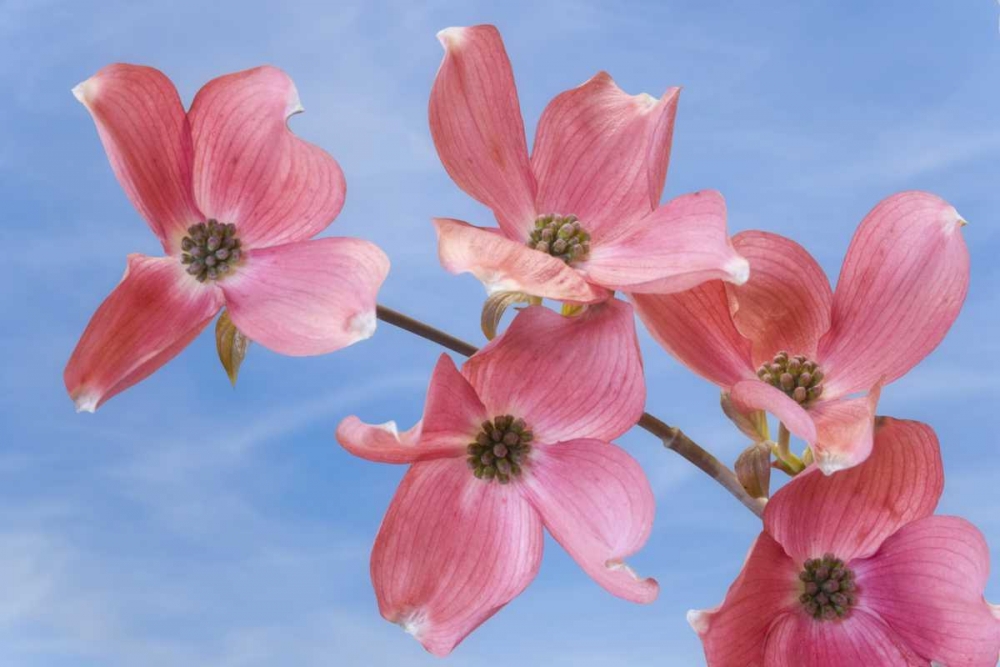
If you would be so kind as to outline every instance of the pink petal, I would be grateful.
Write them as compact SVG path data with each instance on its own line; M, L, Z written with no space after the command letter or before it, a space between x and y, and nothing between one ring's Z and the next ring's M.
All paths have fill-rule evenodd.
M590 280L609 288L642 293L671 293L689 289L709 280L717 279L740 283L747 280L748 264L733 248L726 231L726 212L724 198L716 191L703 191L678 197L631 224L621 224L592 248L589 260L580 266Z
M792 434L811 444L816 442L818 437L816 425L812 416L799 404L783 392L775 387L759 380L758 379L740 381L731 388L730 398L735 408L741 413L746 415L756 410L762 410L776 416L788 429Z
M639 578L623 561L646 543L652 528L655 511L655 497L641 466L620 447L598 440L575 440L533 450L530 466L522 478L526 495L541 516L546 528L594 581L616 596L638 603L650 603L658 596L659 587L655 580Z
M811 467L776 492L766 507L764 516L765 528L798 563L830 552L845 561L866 557L875 552L886 538L908 523L933 513L943 488L943 472L937 438L929 426L918 422L880 418L871 455L863 464L827 477L816 467Z
M194 201L191 185L193 151L189 124L176 89L166 76L153 68L124 64L115 64L106 67L73 89L73 93L92 115L113 170L130 200L158 237L168 253L176 253L188 225L204 220Z
M732 317L737 329L753 343L753 362L755 366L771 361L778 351L786 351L793 355L801 354L815 360L819 338L829 329L832 298L830 285L823 270L806 250L790 239L766 232L752 231L738 234L733 241L737 252L747 258L750 264L750 279L745 284L728 288L737 306Z
M711 281L688 291L668 295L630 294L637 313L652 336L669 353L695 373L724 388L729 388L738 381L755 377L751 361L751 343L737 331L732 322L725 287L721 281Z
M92 412L113 396L143 380L175 356L201 332L223 305L222 294L215 286L201 284L186 273L182 264L173 257L155 258L132 254L121 282L98 308L80 339L64 371L65 385L78 410Z
M536 442L551 443L581 438L611 441L636 424L644 409L645 393L641 359L630 306L621 300L609 300L605 304L590 307L584 314L574 317L565 317L542 306L532 306L521 311L503 335L493 340L465 363L463 371L491 415L509 414L524 419L532 431Z
M189 111L195 150L193 191L201 210L208 216L226 223L235 223L240 237L249 247L263 247L308 239L328 227L343 207L346 188L343 174L337 162L322 149L296 137L288 127L288 117L303 110L294 84L285 73L275 67L260 67L213 79L198 92Z
M821 622L799 612L785 615L773 626L768 634L763 665L770 667L857 667L868 665L911 667L928 667L926 662L922 661L904 646L896 633L875 615L856 609L849 618L835 622Z
M508 291L523 292L533 296L582 303L600 301L610 297L609 292L601 287L588 283L582 274L561 260L506 237L497 230L479 228L457 220L436 218L434 222L437 230L439 258L443 268L454 274L470 272L483 282L489 292Z
M516 486L476 480L462 458L415 463L404 477L384 519L371 555L371 575L382 616L400 625L434 655L443 656L451 652L460 641L525 589L538 572L543 549L542 523L536 511L519 493Z
M817 441L810 443L818 466L826 475L852 467L866 460L872 451L875 414L881 388L878 384L866 396L850 399L843 398L819 402L809 410L810 415L815 423L817 432Z
M937 196L920 192L904 192L883 200L866 217L856 232L841 271L834 301L832 327L820 344L821 361L828 378L826 384L827 396L842 395L865 389L879 381L887 384L900 377L932 351L941 341L960 311L969 284L969 254L959 228L965 223L954 208Z
M1000 623L982 596L988 579L990 559L988 547L981 533L971 523L956 517L930 516L904 526L885 541L877 553L869 559L852 563L859 586L859 603L876 611L904 640L909 648L921 656L925 665L933 660L944 665L996 666L1000 652Z
M431 377L422 420L412 428L402 433L398 432L395 422L376 425L365 424L352 415L338 425L336 436L341 445L352 454L371 461L394 463L408 463L439 458L463 456L469 443L473 442L482 422L488 417L482 404L471 386L458 370L449 356L442 353Z
M464 191L493 210L500 225L511 238L525 240L536 215L534 207L535 181L530 168L524 128L511 67L499 33L494 26L484 25L466 28L450 28L439 33L438 38L445 50L445 56L434 82L429 107L430 129L440 158L449 175Z
M323 238L250 251L242 265L220 282L232 322L250 339L280 353L295 356L323 354L339 349L372 336L376 327L375 312L377 293L388 272L389 260L378 247L367 241L350 238Z
M630 95L621 90L607 73L601 72L582 85L558 95L545 109L539 122L531 162L538 184L536 207L539 213L575 214L598 243L618 225L646 216L659 204L668 164L679 89L671 88L658 100L646 94Z
M707 664L711 667L762 667L768 628L784 615L800 608L797 576L800 568L788 558L779 545L766 533L761 533L752 546L738 577L728 590L724 602L713 610L688 612L688 621L699 635L703 643Z

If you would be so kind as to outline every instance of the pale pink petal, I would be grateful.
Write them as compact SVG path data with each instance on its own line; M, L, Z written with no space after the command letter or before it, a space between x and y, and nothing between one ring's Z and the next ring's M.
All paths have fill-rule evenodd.
M395 422L373 425L365 424L353 415L344 419L337 428L336 436L341 445L352 454L368 460L392 463L404 463L465 455L467 445L473 442L482 422L490 417L471 386L458 370L449 356L441 354L430 381L423 417L414 427L402 433L398 432Z
M350 238L322 238L249 251L241 265L221 281L230 317L239 330L252 340L280 353L296 356L321 354L342 348L372 335L376 327L375 312L377 293L388 272L389 260L378 247L367 241Z
M803 612L786 614L771 628L767 638L763 665L767 667L858 667L870 665L901 667L928 667L927 663L908 649L897 634L879 616L856 609L848 618L834 622L817 621Z
M588 279L609 288L634 293L672 293L689 289L709 280L718 279L738 283L747 281L748 264L734 249L727 236L725 201L717 191L703 191L678 197L631 224L621 224L599 243L595 243L588 260L579 266Z
M800 569L767 533L761 533L751 548L739 576L730 587L722 604L711 610L688 612L688 621L701 637L708 667L764 667L764 650L768 629L784 615L799 609L798 573Z
M433 85L429 107L430 130L440 158L449 175L464 191L493 210L500 225L511 238L525 240L536 215L534 207L535 183L529 163L525 133L512 71L500 34L494 26L483 25L467 28L450 28L439 32L438 38L444 47L445 55Z
M203 220L192 195L191 181L193 152L190 128L178 93L168 78L156 69L128 64L114 64L106 67L73 89L73 93L92 115L112 168L128 197L161 241L168 254L176 252L188 226Z
M819 338L829 329L832 295L828 279L820 266L805 249L790 239L766 232L751 231L738 234L733 240L737 252L750 260L750 279L744 284L727 288L736 303L733 319L738 330L753 343L753 362L755 366L771 361L778 351L786 351L791 355L803 355L815 361Z
M590 577L613 595L636 603L651 603L657 596L660 588L655 580L639 578L624 561L646 543L652 528L655 511L655 499L649 483L640 465L621 448L600 440L575 440L535 448L522 479L525 493L542 518L547 529Z
M767 505L764 516L765 528L797 563L831 552L845 562L873 554L886 538L911 521L931 515L943 490L943 471L937 439L932 429L923 423L880 418L871 455L863 464L827 477L814 465L776 492Z
M295 136L288 126L288 117L303 110L294 84L286 74L277 68L264 66L220 77L209 82L196 94L189 113L195 149L193 182L195 197L203 213L222 222L235 224L240 238L250 247L262 247L308 239L325 229L339 213L343 205L346 189L343 173L335 160L322 149Z
M609 297L610 293L602 287L588 283L583 275L560 259L531 248L519 241L514 241L495 230L479 228L457 220L435 218L434 223L437 229L439 259L444 269L455 274L470 272L479 279L490 293L505 291L523 292L533 296L582 303L600 301Z
M559 95L550 102L540 118L530 164L538 181L537 210L542 214L576 215L598 243L618 225L646 215L658 206L667 169L674 121L680 89L671 87L659 100L646 94L630 95L621 90L607 73L601 72L583 84Z
M792 434L811 444L817 441L817 427L809 411L805 410L802 406L782 391L757 379L740 381L731 388L730 396L733 406L741 413L746 415L756 410L762 410L775 416L785 425Z
M721 281L711 281L691 290L669 295L630 294L638 315L652 336L665 350L698 375L724 388L729 388L738 381L755 377L751 361L751 343L737 331L732 323L725 287Z
M636 424L644 409L645 389L641 360L631 307L623 301L612 299L577 316L565 317L542 306L534 306L521 310L503 335L493 340L465 363L463 371L491 415L510 414L527 422L536 442L549 443L581 438L611 441Z
M143 380L175 356L201 332L223 305L222 293L212 285L203 285L186 273L182 264L174 257L154 258L134 254L128 256L128 265L122 280L96 311L78 343L64 371L65 386L78 411L92 412L113 396Z
M826 401L820 401L808 410L816 426L817 438L811 445L818 467L827 475L855 466L867 459L872 449L875 415L881 388L878 384L865 396L854 398L842 398Z
M995 667L1000 653L1000 621L992 613L982 594L988 580L990 559L988 547L981 533L969 522L957 517L931 516L910 523L888 538L870 559L852 562L859 589L859 603L877 612L905 641L910 648L924 659L924 664L934 661L948 666L959 665Z
M445 459L414 464L403 478L376 538L371 557L371 575L382 617L403 627L435 655L446 656L466 636L524 590L538 572L543 550L542 522L536 511L515 486L477 480L463 459Z
M967 292L969 280L969 254L960 229L964 222L954 208L939 197L923 192L904 192L883 200L866 217L855 234L841 270L834 301L832 326L820 344L820 361L827 374L826 389L830 397L866 389L881 380L885 385L902 376L938 345L959 313Z

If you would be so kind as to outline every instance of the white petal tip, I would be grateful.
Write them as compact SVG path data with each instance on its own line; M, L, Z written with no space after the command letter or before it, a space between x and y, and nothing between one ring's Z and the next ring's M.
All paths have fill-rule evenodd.
M426 620L425 616L417 611L413 611L399 616L395 623L398 625L408 634L419 640L423 628Z
M391 420L384 423L375 425L375 428L385 431L393 436L396 440L400 440L399 435L398 426L396 422Z
M90 80L89 79L78 84L71 89L71 91L75 98L81 103L85 105L87 104L87 94L88 84Z
M817 466L825 476L829 476L835 473L852 467L852 464L843 458L828 454L815 454L814 450Z
M730 282L737 285L745 284L748 281L750 273L750 266L748 260L741 256L737 256L728 262L724 268L730 277Z
M377 329L377 319L375 311L367 311L354 315L348 322L348 329L355 337L356 341L364 340L372 337Z
M459 46L464 39L465 28L461 27L450 27L439 31L436 35L438 40L446 50Z
M695 632L702 636L708 629L709 615L707 612L700 610L689 610L686 615L686 620Z
M99 397L91 393L82 393L73 399L75 404L76 413L94 413L98 407Z

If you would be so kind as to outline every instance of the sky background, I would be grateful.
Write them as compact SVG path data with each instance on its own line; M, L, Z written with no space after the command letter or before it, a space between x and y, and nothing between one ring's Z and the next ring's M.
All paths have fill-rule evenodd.
M368 550L404 468L354 460L335 443L333 429L346 414L408 427L418 418L438 347L383 325L372 340L324 357L292 360L253 346L235 392L219 367L210 330L157 374L90 414L76 415L62 385L62 369L93 311L121 278L127 252L161 253L158 243L126 199L111 172L91 119L69 90L108 62L124 61L157 66L174 80L187 104L202 83L221 74L270 62L293 76L307 112L291 121L296 133L333 153L348 177L347 204L328 234L365 237L384 247L394 264L381 301L477 343L482 288L472 276L450 277L437 264L431 216L449 216L489 225L491 215L452 184L436 157L425 120L428 93L442 53L434 34L443 27L490 22L499 25L513 63L529 138L547 100L605 68L632 94L683 85L666 196L712 187L726 195L731 230L767 229L794 237L816 255L833 280L857 222L882 198L903 189L926 189L947 198L970 223L963 231L972 253L972 286L964 311L943 345L917 369L884 391L880 413L931 422L941 439L948 481L940 511L964 515L984 530L1000 572L1000 465L994 428L998 391L1000 253L1000 6L989 0L849 2L589 2L546 0L523 2L250 2L0 0L0 196L4 209L0 245L0 666L111 667L422 666L439 662L378 613L368 578ZM639 572L659 578L662 596L652 607L633 606L603 592L550 540L539 577L524 594L465 641L444 664L475 667L514 664L582 667L703 664L700 644L683 617L687 609L720 602L760 524L721 488L639 430L619 442L644 464L658 497L658 515L650 543L632 562ZM717 388L690 374L642 334L649 388L648 408L731 463L745 443L717 409ZM1000 576L992 577L987 596L1000 601Z

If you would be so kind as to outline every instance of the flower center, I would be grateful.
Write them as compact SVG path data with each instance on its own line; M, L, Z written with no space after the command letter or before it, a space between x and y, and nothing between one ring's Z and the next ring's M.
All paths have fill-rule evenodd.
M800 404L808 404L821 396L823 391L822 381L824 377L823 372L815 362L802 355L789 356L789 352L781 351L773 358L771 362L762 364L757 371L758 377L763 381L776 387Z
M526 458L530 451L533 434L522 419L507 415L502 415L483 422L474 442L467 446L467 461L475 477L488 482L495 479L502 484L509 483L512 478L521 475Z
M575 215L564 216L552 214L537 217L527 245L532 248L548 254L570 264L587 259L590 248L590 236L583 228Z
M188 235L183 238L181 244L182 253L181 260L187 267L187 272L201 282L220 279L229 273L240 261L242 253L240 240L236 235L236 226L231 223L222 223L210 218L208 221L196 224L188 228Z
M798 576L803 585L803 591L799 599L807 613L817 620L833 620L845 618L855 604L857 588L853 572L845 566L844 562L830 554L826 554L820 559L809 559L804 564L804 568Z

